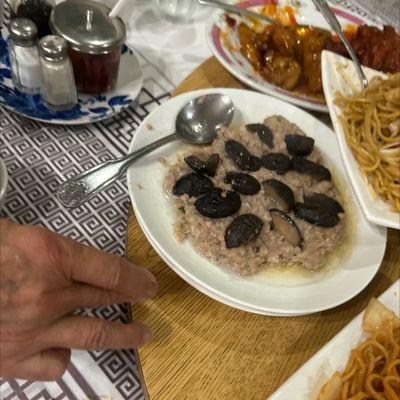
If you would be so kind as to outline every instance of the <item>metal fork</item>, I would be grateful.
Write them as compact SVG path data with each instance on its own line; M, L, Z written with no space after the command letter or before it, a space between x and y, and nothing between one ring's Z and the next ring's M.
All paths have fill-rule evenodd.
M203 5L209 6L220 9L223 9L232 13L242 15L249 17L257 18L275 25L280 26L280 23L275 19L271 17L264 15L258 13L245 8L242 8L235 6L216 0L198 0L199 3Z
M360 63L349 41L343 32L340 24L336 17L325 0L312 0L314 4L325 18L329 25L336 33L339 37L345 46L347 50L355 65L357 74L359 78L363 89L368 85L368 81L363 71Z

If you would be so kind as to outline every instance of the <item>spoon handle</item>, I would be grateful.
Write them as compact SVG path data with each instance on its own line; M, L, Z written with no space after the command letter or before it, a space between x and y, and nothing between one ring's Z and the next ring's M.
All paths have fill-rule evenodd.
M276 25L281 26L276 19L263 15L247 9L246 8L242 8L228 4L215 0L198 0L200 4L226 10L236 14L239 14L250 17L254 17Z
M66 181L57 189L56 196L62 205L67 208L75 208L81 206L96 194L101 191L125 173L129 166L144 156L160 147L177 139L176 133L174 133L149 144L125 156L98 165Z
M345 46L347 50L355 65L357 74L360 80L362 88L364 88L368 85L368 81L363 71L360 63L357 56L354 51L349 41L343 32L340 24L336 17L325 0L312 0L315 5L324 17L330 26L336 33L339 37Z

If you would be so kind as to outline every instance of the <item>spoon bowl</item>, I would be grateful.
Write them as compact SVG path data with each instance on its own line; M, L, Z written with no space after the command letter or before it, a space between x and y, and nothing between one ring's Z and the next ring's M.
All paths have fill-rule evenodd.
M181 139L191 144L202 145L211 143L215 138L220 128L229 126L234 116L235 106L228 96L220 94L209 94L191 100L181 109L176 118L175 125L176 131L173 133L147 145L140 149L123 157L100 164L64 182L56 191L56 196L62 205L68 208L74 208L80 206L124 174L130 165L147 154L162 146L175 140Z
M210 143L216 138L218 130L222 127L229 126L234 116L234 106L231 100L228 96L217 94L209 94L190 100L180 111L176 119L176 135L187 142L193 144L206 144Z

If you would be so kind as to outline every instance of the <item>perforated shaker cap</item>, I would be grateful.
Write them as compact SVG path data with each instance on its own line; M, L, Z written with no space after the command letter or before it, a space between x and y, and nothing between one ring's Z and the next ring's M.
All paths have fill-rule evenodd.
M41 56L47 60L52 61L59 61L63 59L67 56L67 49L68 45L65 39L61 37L52 35L48 35L40 39L38 46L39 52Z
M24 18L16 18L11 21L10 26L10 36L13 41L17 44L21 46L28 47L34 45L36 41L37 37L38 30L36 24L32 21L28 19Z

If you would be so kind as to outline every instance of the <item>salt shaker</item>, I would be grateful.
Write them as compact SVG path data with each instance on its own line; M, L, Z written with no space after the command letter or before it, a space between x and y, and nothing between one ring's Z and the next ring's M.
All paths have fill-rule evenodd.
M24 18L13 19L10 25L10 34L8 42L9 53L11 70L11 74L14 85L19 91L30 94L39 94L42 81L42 77L38 51L36 46L37 28L33 22Z
M45 103L51 108L57 111L65 111L74 107L77 103L77 92L73 72L72 65L67 53L67 44L66 40L58 36L48 35L39 40L39 48L40 60L43 78L42 95Z

